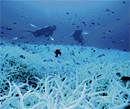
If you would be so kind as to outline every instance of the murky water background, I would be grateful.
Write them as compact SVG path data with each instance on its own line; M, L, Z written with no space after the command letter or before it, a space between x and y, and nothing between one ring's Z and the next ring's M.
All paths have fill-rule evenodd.
M2 39L7 40L12 42L39 43L43 44L48 43L54 44L73 45L81 45L75 41L71 35L77 29L82 29L84 33L88 33L83 35L85 42L84 46L93 46L99 48L108 48L124 50L129 50L130 47L129 44L130 39L129 38L130 23L129 18L130 18L129 11L129 7L130 3L129 0L113 0L115 1L109 0L111 1L105 0L80 0L82 1L76 0L68 1L62 0L50 1L52 0L46 1L48 0L37 0L39 1L33 0L26 0L28 1L22 0L19 1L15 0L2 0L1 3L1 24L0 22L1 27L8 27L13 29L11 30L1 29L2 33L5 33L0 35ZM44 26L48 26L50 25L56 25L57 29L53 35L54 40L49 39L43 36L37 38L32 36L32 34L30 34L23 31L28 30L36 30L39 28L43 28ZM17 37L19 38L14 38ZM15 41L12 40L14 39Z
M130 109L130 13L130 0L0 0L0 109Z

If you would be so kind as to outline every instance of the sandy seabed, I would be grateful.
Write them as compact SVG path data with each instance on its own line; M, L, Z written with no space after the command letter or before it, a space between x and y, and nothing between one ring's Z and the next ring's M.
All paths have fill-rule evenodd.
M130 76L130 52L125 52L116 50L106 49L100 49L92 47L71 46L55 45L42 45L24 44L14 45L4 43L6 44L0 45L0 109L123 109L123 107L130 105L130 81L125 81L121 79L124 76ZM54 53L56 49L60 49L62 54L56 58Z

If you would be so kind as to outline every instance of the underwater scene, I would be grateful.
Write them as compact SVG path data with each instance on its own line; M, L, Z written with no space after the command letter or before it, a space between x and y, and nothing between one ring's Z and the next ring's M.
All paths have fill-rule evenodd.
M130 109L130 0L0 0L0 109Z

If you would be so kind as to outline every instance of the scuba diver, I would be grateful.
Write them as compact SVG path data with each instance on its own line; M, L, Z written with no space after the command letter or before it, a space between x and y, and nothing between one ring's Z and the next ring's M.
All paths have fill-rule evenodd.
M72 37L75 38L73 39L82 45L83 43L84 45L84 40L82 32L84 32L80 29L76 29L78 30L75 30L73 34L72 33Z
M54 32L56 29L56 25L52 25L52 26L43 27L43 28L35 30L36 31L27 31L25 32L30 32L32 34L34 34L32 35L36 37L43 36L48 37L52 36Z

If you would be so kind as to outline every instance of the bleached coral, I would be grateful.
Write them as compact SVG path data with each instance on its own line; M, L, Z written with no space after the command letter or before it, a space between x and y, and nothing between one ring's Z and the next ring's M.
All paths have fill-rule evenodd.
M0 66L2 70L1 70L0 74L2 75L0 81L0 109L111 109L115 109L123 106L128 104L129 100L130 93L130 88L129 81L125 84L121 81L120 77L124 75L129 77L130 66L129 53L122 52L118 51L110 51L97 49L95 48L69 47L59 46L55 47L51 45L47 46L38 46L24 45L27 49L22 50L23 45L18 47L10 46L3 46L0 50L3 51L0 56L1 61ZM63 56L58 58L54 58L53 51L57 47L62 49ZM93 49L94 49L98 52L93 54ZM104 54L103 57L99 57L100 54ZM20 55L23 55L21 59Z

